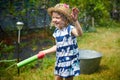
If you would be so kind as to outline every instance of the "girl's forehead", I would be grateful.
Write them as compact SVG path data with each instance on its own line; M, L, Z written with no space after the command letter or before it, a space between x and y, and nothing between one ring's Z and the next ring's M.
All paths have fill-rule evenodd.
M63 19L68 20L66 16L63 14L59 12L52 12L52 17L59 17Z
M57 13L53 12L52 15L52 17L60 17L62 16Z

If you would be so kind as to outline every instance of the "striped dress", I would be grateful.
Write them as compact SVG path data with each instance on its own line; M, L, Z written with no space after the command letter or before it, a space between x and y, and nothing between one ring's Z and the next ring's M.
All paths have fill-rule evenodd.
M80 74L80 65L79 54L77 42L76 37L71 34L71 32L74 27L75 26L70 25L69 26L62 29L61 30L56 28L53 34L53 36L56 40L57 49L56 50L56 56L55 69L54 71L55 75L58 75L64 78L67 78L72 76L76 76Z

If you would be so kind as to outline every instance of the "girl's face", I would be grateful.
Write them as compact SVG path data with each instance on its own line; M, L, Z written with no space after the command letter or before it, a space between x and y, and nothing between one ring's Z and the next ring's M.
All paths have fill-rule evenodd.
M65 20L59 13L55 12L53 12L52 15L52 22L54 25L56 27L60 29L62 29L65 25Z

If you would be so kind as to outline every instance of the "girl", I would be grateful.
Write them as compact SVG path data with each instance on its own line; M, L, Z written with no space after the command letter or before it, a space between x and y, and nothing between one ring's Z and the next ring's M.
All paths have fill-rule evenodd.
M80 65L79 54L77 42L76 38L77 36L81 36L83 32L82 31L81 27L78 21L78 16L79 10L77 8L73 8L72 11L70 10L69 5L60 3L61 4L58 4L54 7L48 8L48 12L52 18L52 21L51 22L56 28L53 34L53 38L54 37L56 41L56 45L55 45L52 47L46 50L40 51L39 54L47 55L46 54L57 52L56 53L56 57L55 68L54 72L55 74L55 80L63 80L64 77L65 79L66 80L73 80L73 77L76 76L80 74ZM71 23L75 25L74 26L72 25L71 24Z

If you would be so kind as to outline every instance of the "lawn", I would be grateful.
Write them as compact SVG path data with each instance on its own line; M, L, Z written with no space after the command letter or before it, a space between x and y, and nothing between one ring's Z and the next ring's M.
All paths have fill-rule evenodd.
M97 27L96 30L96 32L88 32L84 33L82 37L78 37L78 45L80 49L88 49L95 50L101 53L102 53L103 56L102 57L99 69L94 73L90 74L82 74L79 76L74 78L74 80L120 80L120 64L119 66L120 60L120 27L106 27L108 28L102 27ZM54 54L47 55L44 59L36 61L28 65L21 68L20 69L20 74L18 77L17 73L17 69L15 66L13 70L12 68L5 72L8 73L1 78L1 79L5 80L9 80L4 78L6 77L5 76L10 78L12 80L54 80L54 74L53 74L55 58L55 54L53 53ZM35 67L36 63L39 63L39 66Z

